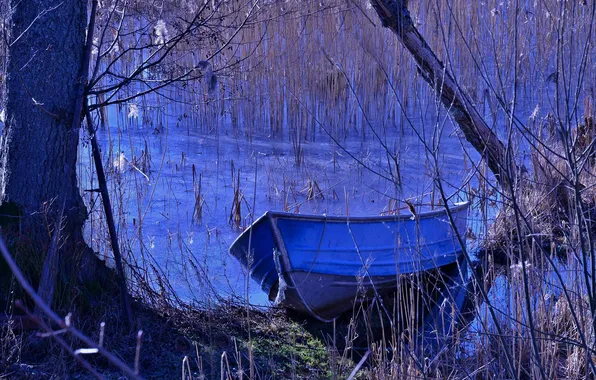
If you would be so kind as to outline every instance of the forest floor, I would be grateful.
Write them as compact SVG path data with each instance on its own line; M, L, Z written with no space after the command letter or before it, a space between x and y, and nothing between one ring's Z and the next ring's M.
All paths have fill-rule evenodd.
M125 327L115 306L106 305L101 320L78 320L76 326L94 339L99 340L99 321L105 321L104 346L132 368L138 365L140 375L145 378L173 379L234 378L332 378L332 360L340 361L333 353L345 345L346 324L334 331L334 324L324 324L291 315L280 309L257 309L235 304L222 304L209 310L194 308L151 308L137 302L134 306L135 328L131 331ZM59 379L64 378L83 379L94 378L60 347L53 338L40 336L40 330L30 325L23 328L5 321L0 326L0 379ZM124 378L122 373L97 354L84 355L93 367L108 379ZM353 361L344 357L343 362L335 365L333 371L351 371L354 366ZM76 340L64 333L63 336L74 350L81 348ZM139 329L143 331L138 362L136 356ZM333 335L342 337L339 342L334 342Z

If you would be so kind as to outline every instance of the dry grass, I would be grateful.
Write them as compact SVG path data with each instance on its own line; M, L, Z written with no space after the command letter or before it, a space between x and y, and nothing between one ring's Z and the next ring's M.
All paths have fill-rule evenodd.
M594 231L580 226L591 217L595 201L593 139L594 82L579 66L587 67L590 73L596 64L592 50L581 64L583 43L594 43L590 6L581 1L543 1L516 8L512 2L480 2L458 0L411 2L411 12L422 32L485 118L510 145L527 168L524 187L516 193L516 205L506 204L502 195L490 191L491 182L476 153L464 150L465 164L477 169L471 188L482 206L484 230L491 221L490 201L502 210L489 235L481 235L479 243L502 257L486 256L481 286L487 290L491 307L475 291L470 299L473 319L452 334L452 344L436 357L412 356L409 340L395 329L383 329L381 337L365 333L373 330L371 318L359 322L371 356L359 376L374 378L536 378L543 372L550 378L589 378L594 336L593 315L583 273L591 263L581 258L583 239ZM131 103L106 110L116 114L116 136L107 137L115 146L104 147L110 168L124 146L131 149L130 162L152 181L182 169L193 158L158 155L147 144L137 153L129 130L143 124L166 141L168 129L195 130L206 136L234 135L243 144L252 145L261 135L284 144L289 160L269 169L270 197L283 196L283 210L300 211L301 196L308 201L338 198L335 189L323 190L322 181L309 170L309 144L332 137L340 141L375 142L374 131L386 140L410 132L410 121L426 137L445 127L444 115L429 89L417 77L415 66L394 38L380 26L372 9L342 1L268 2L247 23L225 51L211 59L218 86L213 90L210 79L182 81L161 91L163 96L144 96L133 103L142 111L142 117L129 117ZM149 181L136 173L131 179L113 171L111 189L120 226L134 225L139 233L131 237L123 227L121 239L132 254L127 258L134 278L133 288L150 309L137 305L135 314L146 335L140 362L143 373L156 377L182 377L182 362L193 378L213 374L234 378L246 377L253 365L259 377L339 377L347 375L359 357L351 352L357 329L348 317L332 334L316 335L277 311L263 312L251 309L248 321L245 308L224 303L215 307L210 303L190 306L176 300L168 276L168 266L160 267L149 254L152 241L143 232L148 202L154 201ZM51 344L5 324L0 330L1 373L34 377L32 370L51 378L79 370ZM226 2L208 27L223 27L213 36L201 33L178 47L163 64L147 73L149 80L162 79L196 65L223 45L250 6L244 2ZM218 301L201 260L180 239L187 231L178 230L161 250L180 261L210 301ZM80 315L88 332L95 333L97 321L108 320L110 344L129 362L134 362L135 334L124 333L109 302L99 305L105 315ZM159 12L139 2L127 16L122 27L129 32L140 29L139 15L145 16L149 33L161 18L174 33L176 12L191 2L167 3L174 12ZM239 172L234 171L225 181L233 184L226 216L238 228L251 220ZM91 196L90 243L103 257L110 257L105 223ZM195 201L191 217L199 224L207 211L207 188L194 168L190 189ZM135 52L123 57L114 68L127 75L144 59ZM121 96L132 95L146 85L140 81L121 88ZM135 34L124 35L117 44L120 51L135 45ZM217 228L204 227L208 244L217 241ZM335 171L338 147L329 143L329 154ZM508 373L504 349L509 351L516 371ZM175 194L168 193L163 212L176 203ZM381 200L392 209L401 207L390 196ZM585 204L584 219L577 217L577 206ZM105 362L99 359L93 364L111 373ZM500 318L493 320L487 311L494 306ZM128 204L138 205L131 221ZM328 135L321 132L315 118L328 129ZM535 339L540 357L538 361L531 341ZM33 368L13 364L35 361ZM107 79L99 82L97 88L110 85ZM579 200L572 186L581 186ZM513 105L517 121L509 117ZM565 97L577 90L577 98ZM50 352L38 360L40 351ZM516 210L523 220L517 224ZM520 260L529 266L524 272Z

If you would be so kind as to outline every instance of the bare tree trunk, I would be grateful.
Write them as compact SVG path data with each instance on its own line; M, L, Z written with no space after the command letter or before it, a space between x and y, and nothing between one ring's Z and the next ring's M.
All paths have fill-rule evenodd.
M371 4L378 14L383 26L393 31L406 49L412 54L423 77L440 98L443 104L457 123L467 139L473 146L486 160L489 167L504 190L509 191L509 181L513 181L517 174L517 170L511 156L507 154L507 149L485 122L474 107L467 96L461 89L443 64L435 54L414 25L407 9L407 0L370 0Z
M70 279L94 280L100 263L85 243L82 234L82 229L87 213L76 182L76 164L80 121L73 123L73 113L77 99L84 47L87 18L87 1L33 0L11 1L12 17L7 84L6 122L0 143L0 219L3 234L16 249L20 260L30 265L32 278L38 278L44 255L52 244L52 229L62 224L56 219L64 206L64 222L62 226L58 269L62 277Z

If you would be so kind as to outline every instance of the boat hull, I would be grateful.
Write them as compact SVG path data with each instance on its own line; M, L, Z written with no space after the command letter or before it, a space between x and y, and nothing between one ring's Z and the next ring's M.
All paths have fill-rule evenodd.
M408 215L349 218L291 214L276 212L267 212L242 233L230 248L230 253L240 261L249 271L251 276L269 296L271 300L283 306L307 313L323 321L332 320L361 300L386 293L397 287L401 277L411 274L428 272L456 262L461 253L461 240L457 236L464 234L466 226L467 204L451 207L450 213L439 211L423 214L414 219Z

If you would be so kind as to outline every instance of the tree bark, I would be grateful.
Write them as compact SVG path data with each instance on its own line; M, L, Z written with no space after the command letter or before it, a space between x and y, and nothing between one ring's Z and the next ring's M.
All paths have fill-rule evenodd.
M82 234L82 227L88 215L76 182L76 167L80 120L73 123L73 115L80 85L87 18L87 1L71 0L16 0L11 2L12 15L7 82L6 120L0 143L0 218L3 234L16 249L21 259L34 266L40 266L52 240L52 229L61 225L57 219L61 208L64 207L64 220L62 232L59 269L63 277L88 281L93 280L100 263L85 243Z
M414 25L409 13L406 0L370 0L371 4L377 13L383 26L388 28L394 32L402 44L412 55L424 79L437 94L445 107L459 126L468 142L485 158L489 167L496 177L500 185L505 191L509 190L509 180L513 184L517 171L516 166L503 144L485 122L474 107L468 97L460 88L441 60L436 56Z

